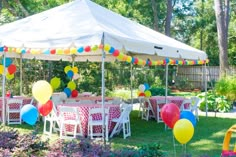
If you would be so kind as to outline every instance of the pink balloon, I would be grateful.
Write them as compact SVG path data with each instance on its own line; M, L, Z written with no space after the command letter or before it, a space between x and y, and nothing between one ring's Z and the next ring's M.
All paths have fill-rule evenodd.
M168 103L170 104L166 104L162 107L161 111L161 115L162 119L167 126L171 128L173 128L175 123L180 119L180 111L177 105L173 103Z

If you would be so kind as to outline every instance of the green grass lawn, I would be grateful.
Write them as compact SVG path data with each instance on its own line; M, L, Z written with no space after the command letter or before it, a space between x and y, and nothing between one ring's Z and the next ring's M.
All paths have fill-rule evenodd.
M132 111L131 116L131 122L132 136L124 140L122 135L116 136L110 140L113 149L120 149L123 147L134 147L139 146L143 144L147 144L160 143L163 151L167 153L169 157L174 157L173 136L171 128L166 130L163 123L157 123L153 120L147 121L142 120L138 115L138 111ZM197 124L194 130L194 134L192 139L187 143L186 148L187 154L191 154L194 157L200 156L207 155L211 157L218 157L221 153L224 136L228 128L236 123L236 119L223 118L207 117L200 117L200 121ZM18 129L22 133L26 133L31 131L35 128L26 124L21 125L10 125L10 127ZM175 140L176 146L176 156L180 157L183 152L183 146L179 144ZM43 134L42 136L43 124L41 121L40 126L39 132L44 140L47 137ZM52 138L50 138L51 142L52 142L58 138L58 134L53 134Z

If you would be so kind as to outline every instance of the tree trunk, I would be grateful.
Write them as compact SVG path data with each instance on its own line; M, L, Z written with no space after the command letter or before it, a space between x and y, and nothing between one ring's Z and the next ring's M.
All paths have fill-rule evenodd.
M158 16L157 8L157 4L156 0L151 0L151 6L153 11L154 23L153 25L154 29L154 30L159 31L158 22L159 21Z
M222 0L214 0L215 4L215 11L217 27L218 39L219 50L220 70L220 77L221 77L225 76L228 68L229 68L228 61L228 55L227 48L228 48L227 44L227 40L228 28L225 28L229 26L228 25L226 21L227 14L226 16L225 13L223 9L224 6L223 5Z
M167 12L166 17L165 30L165 34L168 36L170 36L171 20L172 18L172 9L173 11L172 4L172 0L167 0Z
M30 15L29 13L24 7L20 1L21 0L15 0L15 1L21 10L24 15L24 17L26 17Z

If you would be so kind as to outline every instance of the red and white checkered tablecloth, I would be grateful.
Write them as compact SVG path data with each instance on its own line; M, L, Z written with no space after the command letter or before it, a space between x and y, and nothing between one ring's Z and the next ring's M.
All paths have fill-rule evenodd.
M155 114L155 118L157 115L157 101L160 100L165 100L165 96L153 96L149 99ZM170 102L176 104L180 109L182 102L187 98L181 97L171 96L167 96L167 100L170 101ZM158 106L160 107L161 108L166 104L162 104Z
M67 99L74 100L77 102L79 102L81 100L90 100L95 101L96 104L97 101L101 101L102 99L102 97L100 96L91 96L87 97L83 97L69 98ZM113 100L113 98L111 97L105 97L105 101Z
M92 108L98 108L102 106L98 104L73 104L69 103L71 104L57 104L58 114L60 114L60 106L66 106L75 107L78 109L81 122L83 135L86 136L87 136L88 131L88 127L89 109ZM110 133L113 129L115 124L110 122L112 119L117 118L120 116L120 106L118 105L109 104L105 105L105 108L109 108L109 119L108 124L109 122L108 128ZM102 131L102 127L98 126L94 126L94 132L100 132ZM102 118L101 114L95 114L93 118L98 120ZM73 131L73 126L69 125L67 125L66 128L69 131ZM65 115L68 116L68 119L75 118L75 115ZM80 132L79 127L77 131Z
M23 104L22 105L30 104L30 103L32 99L32 98L29 97L17 96L12 98L17 99L21 99L23 100ZM10 115L10 119L15 119L19 118L20 114L16 113L11 113ZM0 118L2 121L2 102L3 104L2 98L0 98ZM10 109L17 109L19 108L19 104L15 103L17 104L12 104L10 105ZM8 99L12 99L10 98L5 98L5 104L6 104ZM36 103L33 104L36 105Z

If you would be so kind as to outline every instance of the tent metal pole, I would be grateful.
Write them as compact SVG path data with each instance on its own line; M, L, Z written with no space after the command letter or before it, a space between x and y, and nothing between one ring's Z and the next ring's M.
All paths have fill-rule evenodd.
M204 65L204 79L205 93L205 100L206 104L205 109L206 113L206 117L208 117L208 110L207 97L207 76L206 72L207 74L206 66L206 62Z
M4 68L2 78L3 82L2 80L2 124L5 125L5 113L6 109L4 108L6 108L5 101L5 85L6 77L5 76L6 70L5 66L6 62L6 58L5 53L4 51L3 58L3 64Z
M22 65L23 67L22 62L22 53L20 56L20 96L22 96L22 91L23 85L22 87L23 79L23 70Z
M165 70L166 74L165 72L166 77L165 84L165 103L167 103L167 95L168 91L167 93L168 89L168 64L166 64L165 66Z
M131 62L130 65L130 69L131 75L130 79L131 83L130 81L131 85L130 83L131 97L131 104L133 107L133 66Z
M106 136L105 121L105 109L104 105L105 91L105 52L103 48L102 50L102 87L101 91L102 95L102 107L103 111L102 115L103 119L103 127L102 125L103 136L104 146L106 146L106 138L105 134ZM104 32L103 35L102 40L102 44L104 47Z

